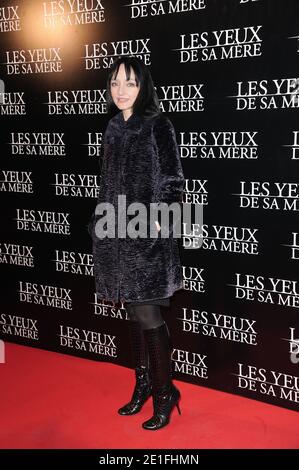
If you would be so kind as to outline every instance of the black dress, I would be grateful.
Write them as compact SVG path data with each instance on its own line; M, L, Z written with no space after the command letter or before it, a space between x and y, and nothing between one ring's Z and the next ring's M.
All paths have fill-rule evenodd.
M168 307L170 306L170 297L166 297L168 298L156 299L145 301L127 302L126 304L130 306L145 305L151 304L152 305L158 305Z

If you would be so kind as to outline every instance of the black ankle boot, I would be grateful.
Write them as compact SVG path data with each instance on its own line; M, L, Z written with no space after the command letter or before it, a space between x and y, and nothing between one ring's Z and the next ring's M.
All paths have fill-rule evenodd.
M141 409L144 404L150 396L152 392L152 387L151 382L149 377L148 368L144 367L145 366L141 366L135 369L136 382L132 397L130 402L125 405L118 410L118 413L122 415L132 415L138 413Z
M144 404L150 396L152 392L152 386L149 374L149 359L143 331L138 321L131 321L131 327L130 331L131 335L131 343L134 365L136 382L130 402L121 407L117 412L121 415L132 415L139 412Z
M171 413L176 405L177 408L180 415L181 413L180 408L178 403L181 397L178 389L177 389L173 383L169 389L164 391L157 392L153 392L153 401L154 415L148 420L142 424L142 428L149 430L156 430L161 428L165 426L169 423Z
M178 403L181 397L180 393L176 386L172 383L171 354L170 339L167 326L164 322L162 325L156 328L144 330L144 333L148 349L150 365L150 372L152 380L153 389L152 393L153 397L153 406L154 412L153 416L142 424L142 428L149 430L156 430L166 426L169 422L171 413L176 405L180 415L181 413Z

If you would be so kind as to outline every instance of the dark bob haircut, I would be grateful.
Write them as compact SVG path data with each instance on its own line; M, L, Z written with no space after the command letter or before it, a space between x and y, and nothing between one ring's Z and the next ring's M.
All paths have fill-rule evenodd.
M119 56L112 65L107 79L106 90L106 98L108 114L112 115L120 109L114 104L110 91L110 87L111 81L117 77L119 66L123 63L125 67L126 79L129 81L132 67L135 75L137 86L140 85L140 89L136 99L133 105L133 112L146 118L161 113L159 105L159 101L149 69L145 65L142 60L134 56Z

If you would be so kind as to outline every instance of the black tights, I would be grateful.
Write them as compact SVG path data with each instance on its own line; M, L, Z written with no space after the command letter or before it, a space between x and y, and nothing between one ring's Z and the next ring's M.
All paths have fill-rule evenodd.
M145 304L141 305L127 305L126 308L129 314L130 320L133 321L138 322L143 330L148 329L156 328L164 323L164 320L161 314L161 310L159 305L151 304Z

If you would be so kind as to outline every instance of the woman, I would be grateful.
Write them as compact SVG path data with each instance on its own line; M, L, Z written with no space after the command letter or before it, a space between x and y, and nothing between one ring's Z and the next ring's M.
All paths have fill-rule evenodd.
M158 99L149 70L139 58L124 56L117 59L111 68L107 82L107 103L109 112L118 111L109 121L102 140L101 179L96 210L89 228L93 241L94 270L97 298L115 302L122 301L129 314L132 348L136 381L131 400L117 411L122 415L131 415L139 412L146 400L152 395L154 412L152 417L141 425L144 429L156 430L168 424L172 410L176 405L180 414L179 404L180 392L172 382L171 365L171 347L168 329L161 314L160 306L169 306L169 300L175 291L183 288L182 270L177 239L173 237L173 223L168 221L169 236L161 238L161 226L165 228L159 217L153 223L145 212L137 220L132 218L132 213L125 211L125 227L131 227L132 231L121 236L118 229L122 226L119 217L123 215L125 207L119 208L120 195L127 205L139 203L146 209L155 203L158 208L174 202L178 203L182 201L184 178L174 129L170 120L160 112ZM132 225L146 230L146 235L134 238Z

